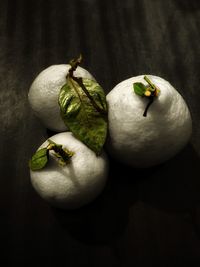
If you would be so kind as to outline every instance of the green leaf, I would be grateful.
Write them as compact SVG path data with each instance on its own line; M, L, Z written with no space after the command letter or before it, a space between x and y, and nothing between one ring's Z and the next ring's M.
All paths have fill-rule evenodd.
M139 82L137 82L133 84L134 88L134 92L138 95L143 96L146 90L146 88L144 84Z
M47 148L43 148L39 150L34 154L29 162L29 165L30 169L34 171L39 170L45 167L48 161L48 150Z
M67 83L61 88L59 96L59 103L62 117L65 123L70 130L78 139L84 143L97 154L99 154L105 142L107 133L107 119L106 115L107 111L106 99L105 94L101 86L96 82L92 80L84 78L75 79L74 77L67 76ZM76 81L78 80L82 83Z

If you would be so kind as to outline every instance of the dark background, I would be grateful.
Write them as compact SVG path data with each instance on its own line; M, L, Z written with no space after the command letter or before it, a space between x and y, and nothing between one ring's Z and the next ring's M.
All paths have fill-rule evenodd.
M43 266L123 266L200 266L200 177L199 172L200 156L200 90L199 86L200 68L200 1L196 0L111 0L43 1L39 0L33 1L24 0L6 1L0 0L0 160L0 242L2 246L0 253L0 262L1 266ZM184 97L190 109L193 120L193 133L191 141L185 149L173 159L166 163L153 169L136 171L111 161L109 181L102 195L95 201L82 209L71 212L63 212L53 209L38 196L31 186L27 163L33 152L50 134L33 114L28 104L27 95L31 83L39 72L50 65L64 63L77 56L81 51L84 57L83 67L87 68L96 78L107 93L119 82L132 76L148 73L160 76L170 81Z

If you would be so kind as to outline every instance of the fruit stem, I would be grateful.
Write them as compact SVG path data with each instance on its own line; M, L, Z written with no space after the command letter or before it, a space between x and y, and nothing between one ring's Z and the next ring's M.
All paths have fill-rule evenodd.
M153 102L154 101L154 97L152 96L149 97L149 102L146 107L144 112L143 115L145 118L147 115L147 113L149 108Z
M156 86L152 83L146 75L145 74L144 78L146 82L150 85L153 90L156 90Z
M86 95L90 100L95 109L100 113L104 115L108 114L107 113L104 109L100 108L96 103L93 98L85 87L83 83L82 78L72 77L74 81L76 81L79 85Z
M104 115L108 114L106 113L108 112L101 108L100 108L94 100L93 98L88 91L83 83L83 81L82 77L74 77L73 73L80 64L81 64L82 60L82 56L80 53L80 56L76 59L72 59L69 64L71 65L71 67L67 76L75 81L81 88L91 102L94 108L100 113Z
M76 69L82 62L83 58L81 53L77 59L73 59L68 63L72 66L71 67L69 70L69 76L73 78L73 73Z

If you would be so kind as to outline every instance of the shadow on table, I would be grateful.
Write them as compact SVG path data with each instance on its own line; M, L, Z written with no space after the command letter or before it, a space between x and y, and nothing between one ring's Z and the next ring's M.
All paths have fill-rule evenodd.
M156 207L171 211L178 211L182 212L195 207L200 201L200 180L199 176L200 164L200 159L198 155L191 144L188 144L183 151L176 156L172 159L154 169L153 175L150 175L149 179L140 184L139 189L140 194L139 199L152 205Z
M126 167L126 171L123 166L111 161L110 172L107 184L102 194L94 201L92 203L77 210L71 211L64 211L57 209L53 209L54 214L59 223L74 237L82 242L95 245L96 244L105 244L113 241L125 230L129 217L129 206L133 204L137 198L137 183L134 179L133 170Z
M68 233L78 240L85 243L94 245L111 243L123 234L129 221L129 208L134 205L136 201L140 201L148 203L157 209L161 209L170 212L174 212L178 213L193 210L200 201L200 180L198 176L200 160L197 154L190 143L182 152L172 159L164 164L153 168L138 170L128 167L111 160L110 169L109 180L105 189L101 195L92 203L80 209L72 211L64 211L57 209L53 209L55 217L60 225L66 229Z
M199 156L191 144L189 144L182 152L172 159L156 168L153 174L149 180L145 180L140 184L138 188L139 192L139 196L138 200L148 204L154 208L162 210L166 212L180 214L187 214L187 219L190 224L193 224L194 230L200 240L200 218L199 214L200 200L200 160Z

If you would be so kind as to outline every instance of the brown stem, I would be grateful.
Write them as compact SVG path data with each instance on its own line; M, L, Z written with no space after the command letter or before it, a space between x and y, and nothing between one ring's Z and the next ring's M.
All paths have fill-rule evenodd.
M72 79L77 82L86 95L90 100L95 109L100 113L104 115L108 114L107 113L105 110L100 108L94 100L93 98L85 87L82 81L82 78L80 78L72 76Z
M81 77L74 77L73 73L80 64L81 64L82 60L82 55L80 54L79 58L75 59L70 61L71 68L69 69L68 74L69 78L73 79L74 81L78 83L78 84L84 92L86 95L90 100L94 108L100 113L104 115L108 114L107 113L104 109L100 108L94 100L93 98L85 87L84 85Z
M156 86L152 83L146 75L145 74L144 78L149 85L150 85L153 90L156 90Z
M72 77L73 77L73 73L80 64L81 64L82 60L82 56L81 53L77 59L74 59L72 60L68 63L72 66L71 67L69 70L69 76Z
M149 108L153 102L154 101L154 97L152 96L150 97L149 98L149 102L146 107L144 112L143 115L145 118L147 115L147 113Z

